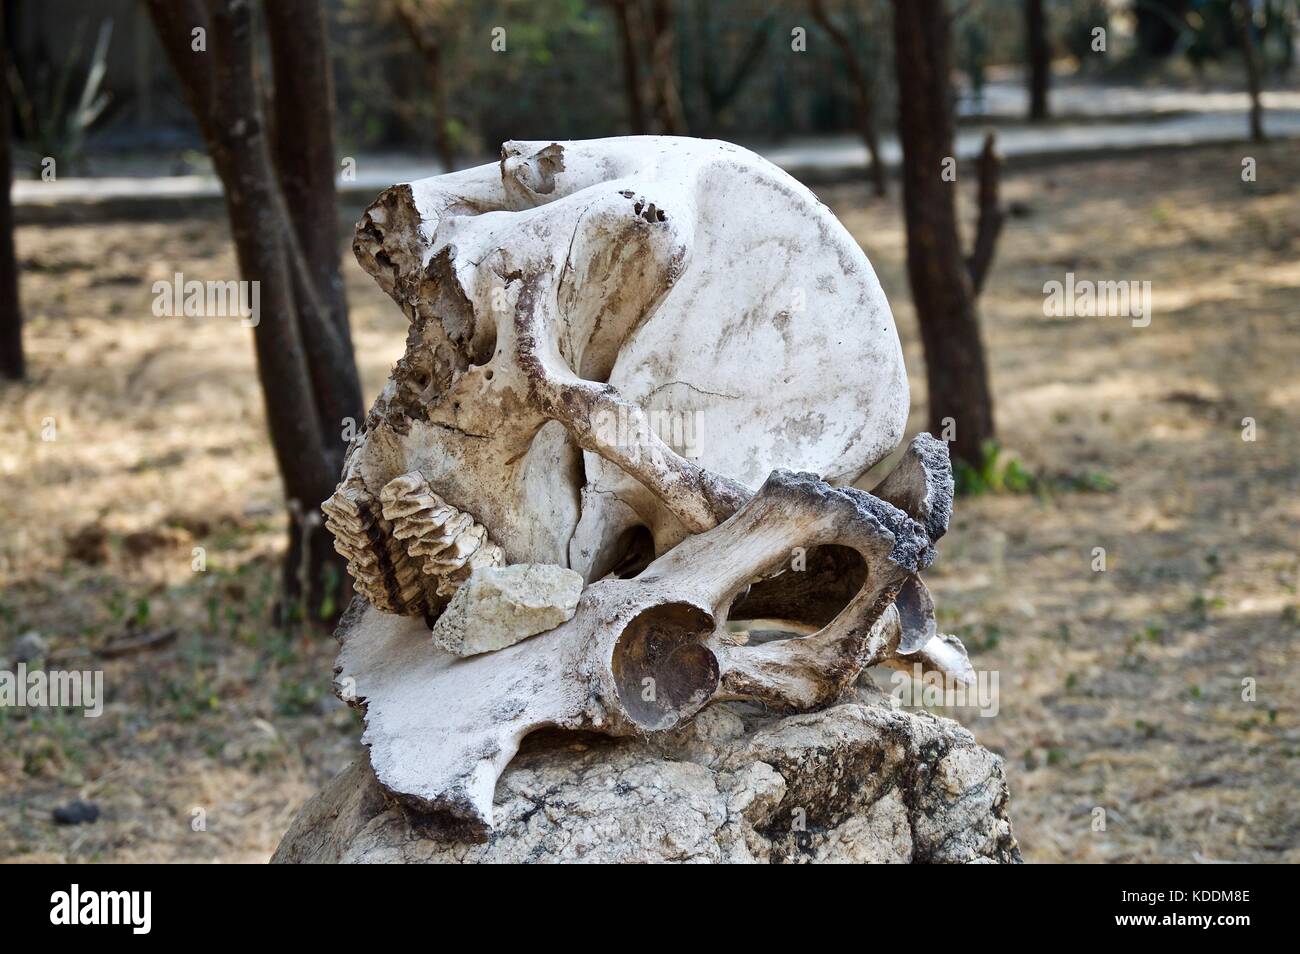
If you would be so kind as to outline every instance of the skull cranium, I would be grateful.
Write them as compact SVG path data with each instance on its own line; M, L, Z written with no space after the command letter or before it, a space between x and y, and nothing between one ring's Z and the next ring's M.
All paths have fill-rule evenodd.
M573 567L591 581L619 563L640 532L655 554L727 517L776 466L811 469L834 481L855 478L896 446L906 420L908 394L899 343L887 302L865 256L834 217L801 185L752 153L720 142L640 137L577 143L506 143L500 164L396 187L371 206L358 229L357 256L413 320L406 351L350 453L340 492L326 509L367 597L392 612L436 614L439 596L413 584L460 569L481 546L501 546L477 557L482 562L541 562ZM393 507L419 514L424 526L406 529L407 545L395 545L383 497L391 481L414 474L400 486L416 499ZM430 519L441 512L432 544L460 542L443 567L428 567Z
M342 484L323 508L363 596L344 625L339 689L366 707L372 764L386 788L417 803L490 824L492 787L525 733L544 724L612 732L662 731L718 699L748 699L793 709L826 705L867 665L900 655L961 675L965 656L934 634L929 598L918 578L947 524L952 480L943 444L921 437L875 495L830 486L856 478L898 445L908 412L907 381L891 312L866 257L830 212L807 189L752 153L724 143L655 136L576 143L506 143L499 164L391 188L368 210L358 229L357 257L412 319L406 350L350 451ZM552 563L576 569L589 582L573 620L551 631L484 656L458 660L430 644L427 624L475 567L505 563ZM728 627L728 619L759 616L804 623L811 635L752 646ZM793 550L812 553L807 574L788 569Z

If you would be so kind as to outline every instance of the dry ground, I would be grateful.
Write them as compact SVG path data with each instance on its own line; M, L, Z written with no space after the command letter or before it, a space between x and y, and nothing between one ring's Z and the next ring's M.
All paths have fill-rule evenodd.
M1300 397L1300 150L1282 143L1258 150L1259 182L1240 182L1240 150L1223 148L1027 171L1007 176L1006 197L1015 204L981 308L991 355L1001 440L1049 490L964 495L931 580L945 628L963 635L979 668L999 673L998 715L957 714L1008 761L1014 820L1028 861L1297 861L1297 649L1300 564L1300 457L1295 409ZM358 752L356 719L329 696L333 641L270 626L283 514L246 331L227 319L154 319L149 284L178 270L207 280L234 277L224 222L216 214L163 223L20 228L32 382L0 391L5 439L0 445L0 658L31 629L50 642L51 665L105 668L110 701L102 718L0 709L0 856L22 859L256 861L267 859L299 803ZM913 374L913 432L923 426L923 363L907 296L897 201L868 205L854 185L823 192L868 251L895 306ZM1155 318L1146 329L1119 318L1044 318L1042 284L1073 270L1079 278L1151 280ZM402 346L404 320L349 260L348 285L367 396L375 394ZM49 811L77 796L98 802L104 816L91 826L55 827ZM126 641L163 636L159 647L107 660L101 654ZM194 546L206 550L206 572L190 570ZM1255 419L1258 440L1242 440L1242 418ZM1106 548L1106 572L1093 572L1094 547ZM1255 701L1243 701L1243 679L1255 680ZM1095 808L1105 808L1106 831L1094 831ZM51 417L55 440L41 440Z

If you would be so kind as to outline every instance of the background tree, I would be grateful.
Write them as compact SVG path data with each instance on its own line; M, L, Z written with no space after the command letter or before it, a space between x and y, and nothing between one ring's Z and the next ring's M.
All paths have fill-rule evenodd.
M867 65L863 63L847 31L835 22L826 7L825 0L809 0L810 13L821 28L831 39L839 51L854 90L855 100L856 125L869 154L869 174L876 196L884 196L886 192L885 174L879 148L874 85Z
M660 132L667 135L684 135L688 133L678 80L678 66L674 18L674 6L671 0L650 0L651 58L650 63L651 86L653 93L654 111Z
M1250 115L1250 130L1251 140L1257 144L1266 141L1263 126L1263 110L1261 98L1261 71L1251 5L1249 0L1235 0L1234 11L1242 57L1245 68L1251 104Z
M641 5L638 0L606 0L614 16L619 36L624 92L627 103L627 117L633 134L648 134L646 94L642 72L640 41L643 31Z
M744 29L745 37L729 71L726 66L716 26L717 3L695 1L694 8L694 24L697 86L703 105L703 117L691 116L688 124L693 135L709 137L716 135L721 116L754 76L766 53L776 16L770 9L752 26Z
M1047 30L1044 0L1024 0L1024 23L1029 101L1028 118L1035 122L1045 122L1049 116L1048 101L1050 81L1050 43Z
M950 22L942 0L893 0L895 61L899 99L898 129L902 148L903 207L906 226L908 275L924 348L927 373L929 429L937 436L949 435L948 418L956 424L950 449L956 458L974 464L980 461L984 444L994 437L994 418L985 354L976 313L976 291L986 277L1002 215L997 206L997 161L992 138L987 138L980 164L981 213L974 253L968 261L963 256L956 209L956 177L943 174L955 168L953 103L950 76Z
M25 372L22 336L22 318L20 308L18 271L14 243L14 220L11 196L12 178L12 160L10 130L11 120L11 107L9 95L9 72L7 38L4 20L4 11L0 11L0 376L14 380L21 379Z
M1186 14L1193 5L1193 0L1133 0L1133 10L1135 17L1135 35L1138 52L1150 59L1162 59L1171 55L1183 44L1187 43Z
M606 0L613 13L619 35L625 96L628 104L628 120L635 134L654 132L666 135L686 135L688 130L678 79L678 62L674 4L669 0Z
M444 77L444 46L442 38L447 31L448 20L459 12L446 0L388 0L391 14L409 38L423 61L428 88L427 92L433 113L433 127L434 144L443 168L449 170L455 169L455 155L451 137Z
M316 0L277 0L263 5L273 91L255 67L254 4L246 0L147 0L150 13L224 187L226 207L242 279L260 282L261 320L254 330L255 351L272 442L289 503L291 537L285 567L287 606L304 605L311 614L330 615L342 605L349 584L317 509L337 484L346 445L342 438L346 420L361 423L361 400L339 263L333 132L333 95L323 18Z

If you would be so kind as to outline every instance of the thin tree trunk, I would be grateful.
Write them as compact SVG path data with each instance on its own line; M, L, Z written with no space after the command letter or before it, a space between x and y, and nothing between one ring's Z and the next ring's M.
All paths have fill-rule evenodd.
M283 207L293 223L298 243L287 243L299 310L322 308L331 334L318 334L314 322L298 321L309 363L326 447L336 474L341 470L346 445L341 436L346 418L359 425L363 410L340 265L333 116L333 88L325 24L319 0L277 0L264 4L274 81L274 161L280 190L273 190L272 199ZM303 103L326 103L325 108L303 108Z
M339 607L348 580L317 511L337 483L343 451L343 417L361 421L360 391L347 328L346 306L338 273L329 86L297 82L301 77L323 79L316 52L274 33L287 29L312 30L303 20L268 18L275 72L287 81L278 88L276 111L287 118L289 104L308 117L287 119L277 138L276 167L255 75L251 7L240 0L209 0L206 10L192 0L148 0L150 13L198 122L221 181L242 279L259 285L261 312L253 339L269 428L291 515L290 544L284 575L285 593L292 602L304 597L312 613L322 606L331 578L340 586ZM200 53L191 49L191 29L206 29L209 49ZM295 12L310 19L314 4L305 4ZM286 152L293 142L302 144L302 156ZM306 578L309 591L300 594L299 581ZM309 97L286 105L284 97ZM285 191L295 194L292 212ZM291 187L281 183L280 174L293 181ZM304 542L311 555L303 565Z
M1044 0L1024 0L1025 45L1028 64L1029 120L1036 122L1045 122L1049 116L1048 99L1050 80L1050 46L1047 34Z
M996 134L990 130L986 136L978 164L978 214L975 239L968 261L968 269L976 298L981 293L993 260L997 242L1005 220L1005 214L1000 201L1000 159L996 150Z
M962 253L956 209L956 183L943 180L942 171L955 155L949 59L949 23L942 0L893 0L895 59L899 96L899 132L903 153L902 176L909 279L925 351L929 405L929 428L937 437L946 435L948 418L956 425L951 448L954 457L973 463L980 459L983 443L994 435L992 401L970 274Z
M1266 139L1263 127L1263 110L1261 98L1261 77L1254 32L1251 21L1251 12L1249 0L1236 0L1234 13L1238 26L1240 43L1246 72L1251 103L1250 114L1250 133L1252 142L1261 143Z
M19 294L19 280L14 241L14 220L11 196L12 178L12 161L10 141L10 100L9 96L7 39L4 22L4 12L0 10L0 377L13 380L21 380L26 372L22 338L22 319Z
M440 41L421 16L420 12L411 0L394 0L393 12L422 58L425 68L426 77L430 87L430 99L434 114L434 133L435 147L445 171L452 171L455 167L455 156L448 129L448 120L442 70L442 47Z
M718 128L722 114L747 84L766 53L774 16L770 12L752 28L744 47L728 73L724 68L721 60L712 10L708 2L696 2L696 23L693 32L698 53L695 58L706 116L702 123L690 122L694 135L713 136Z
M620 40L624 90L628 111L628 117L633 134L642 135L649 131L646 118L647 113L641 75L642 69L637 38L642 31L637 0L609 0L618 25Z
M655 112L660 132L666 135L686 135L687 129L676 74L676 44L671 0L651 0L651 18L653 38L651 60L651 73L655 104Z
M848 35L835 24L825 8L823 0L810 0L810 11L814 19L830 37L840 51L855 92L857 127L869 154L869 172L875 195L882 198L886 193L885 174L880 154L875 115L875 104L872 86Z

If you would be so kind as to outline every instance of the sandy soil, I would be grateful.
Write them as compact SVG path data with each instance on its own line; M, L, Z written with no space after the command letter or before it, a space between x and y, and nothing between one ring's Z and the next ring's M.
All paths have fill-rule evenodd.
M1258 148L1258 182L1240 182L1241 150L1222 148L1010 174L1004 192L1014 207L981 308L991 355L1001 441L1049 490L965 495L930 580L945 629L963 636L978 668L999 674L998 715L951 710L1007 760L1017 830L1028 861L1297 861L1297 701L1285 686L1299 674L1300 458L1295 410L1300 398L1300 156L1292 143ZM300 802L359 751L357 719L329 695L333 641L270 626L284 513L263 423L249 332L230 319L155 319L150 284L177 271L201 280L235 277L224 223L218 214L159 223L20 228L32 382L0 391L6 440L0 446L0 655L9 667L18 637L34 629L49 643L51 666L104 669L110 699L102 718L0 708L0 856L22 860L259 861L268 857ZM907 294L897 202L865 204L861 188L844 185L822 194L867 248L896 309L913 377L913 432L923 427L924 367ZM1120 318L1044 318L1042 285L1071 271L1081 278L1152 281L1154 320L1141 329ZM349 259L345 268L366 394L375 395L402 346L404 319ZM104 814L90 826L54 826L50 810L77 797L97 802ZM114 651L144 639L158 644L125 656ZM1106 548L1106 571L1094 572L1094 547ZM203 547L207 570L193 572L194 547ZM1257 440L1242 440L1245 417L1255 419Z

